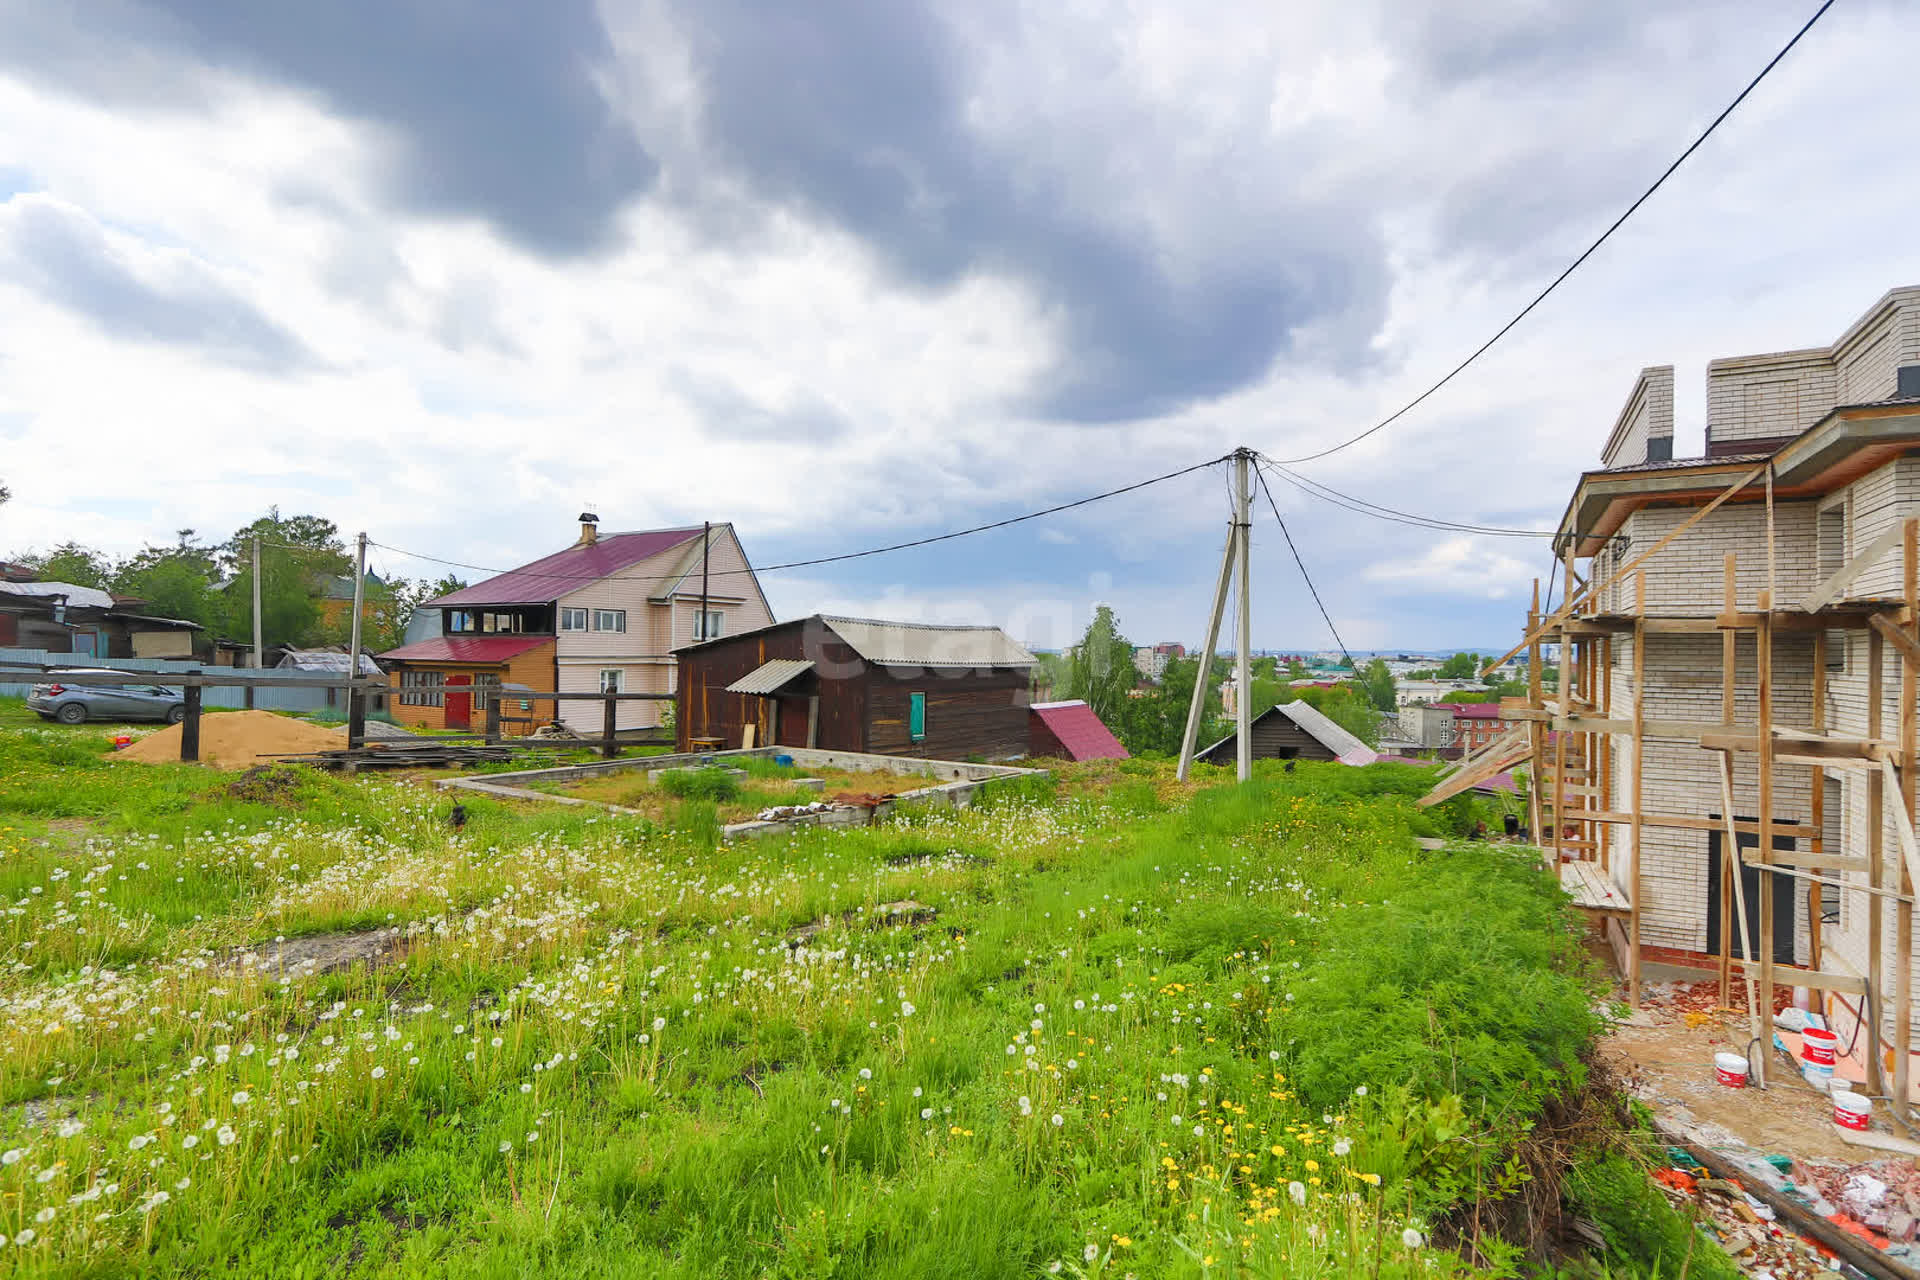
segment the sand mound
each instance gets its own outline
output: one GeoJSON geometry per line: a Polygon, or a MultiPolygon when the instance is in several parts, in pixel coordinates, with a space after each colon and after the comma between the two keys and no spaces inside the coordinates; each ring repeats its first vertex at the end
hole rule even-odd
{"type": "MultiPolygon", "coordinates": [[[[279,756],[341,749],[341,738],[324,727],[259,710],[210,713],[201,718],[200,751],[201,761],[226,770],[245,769],[279,756]]],[[[178,762],[183,727],[175,724],[150,735],[112,757],[148,763],[178,762]]]]}

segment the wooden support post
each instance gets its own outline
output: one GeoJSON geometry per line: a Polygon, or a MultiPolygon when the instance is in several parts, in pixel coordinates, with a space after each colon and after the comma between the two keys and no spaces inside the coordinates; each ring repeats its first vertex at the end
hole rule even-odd
{"type": "MultiPolygon", "coordinates": [[[[1810,726],[1815,735],[1825,735],[1826,667],[1828,651],[1827,632],[1814,632],[1813,647],[1812,686],[1813,701],[1810,726]]],[[[1809,825],[1818,833],[1811,837],[1810,848],[1816,856],[1825,853],[1824,829],[1825,809],[1825,766],[1809,765],[1810,801],[1809,825]]],[[[1808,917],[1810,964],[1815,969],[1821,968],[1824,962],[1823,949],[1822,916],[1824,897],[1820,881],[1810,881],[1808,887],[1808,917]]],[[[1821,869],[1817,863],[1814,870],[1821,869]]]]}
{"type": "MultiPolygon", "coordinates": [[[[1545,782],[1545,725],[1536,719],[1529,726],[1530,747],[1529,764],[1529,836],[1537,846],[1543,845],[1541,828],[1542,816],[1541,790],[1545,782]]],[[[1540,603],[1540,584],[1537,578],[1533,581],[1532,600],[1528,620],[1528,695],[1530,708],[1536,712],[1544,709],[1538,622],[1540,603]]]]}
{"type": "Polygon", "coordinates": [[[184,688],[184,718],[181,723],[180,759],[184,762],[198,762],[200,758],[200,738],[202,707],[202,687],[198,685],[189,685],[184,688]]]}
{"type": "Polygon", "coordinates": [[[603,700],[603,732],[601,750],[602,758],[613,759],[619,754],[616,738],[617,731],[616,698],[609,696],[603,700]]]}
{"type": "Polygon", "coordinates": [[[365,731],[367,696],[363,689],[351,684],[347,690],[347,749],[357,749],[365,745],[365,731]]]}
{"type": "MultiPolygon", "coordinates": [[[[1616,808],[1612,765],[1611,736],[1604,733],[1595,733],[1593,739],[1599,753],[1599,810],[1612,811],[1616,808]]],[[[1611,678],[1613,651],[1613,639],[1605,636],[1599,642],[1597,677],[1599,681],[1599,702],[1597,714],[1603,719],[1611,716],[1611,678]]],[[[1603,869],[1610,869],[1612,837],[1610,829],[1597,825],[1595,838],[1603,869]]]]}
{"type": "MultiPolygon", "coordinates": [[[[1729,1007],[1731,998],[1733,909],[1735,877],[1729,857],[1723,857],[1718,871],[1721,881],[1719,898],[1720,908],[1720,1008],[1729,1007]]],[[[1737,636],[1732,628],[1722,630],[1722,724],[1732,729],[1735,722],[1735,695],[1737,671],[1737,636]]],[[[1734,552],[1726,552],[1723,559],[1723,612],[1730,617],[1737,612],[1737,558],[1734,552]]],[[[1734,815],[1730,811],[1722,817],[1730,821],[1734,815]]]]}
{"type": "MultiPolygon", "coordinates": [[[[1749,1053],[1749,1062],[1754,1068],[1757,1080],[1764,1088],[1766,1061],[1770,1044],[1770,1025],[1763,1028],[1755,989],[1753,959],[1748,942],[1748,914],[1744,894],[1744,878],[1738,871],[1740,861],[1737,829],[1734,818],[1732,751],[1722,751],[1720,755],[1723,818],[1727,843],[1723,850],[1722,865],[1734,867],[1733,885],[1738,917],[1737,925],[1738,943],[1743,963],[1744,984],[1751,1039],[1760,1041],[1761,1052],[1756,1059],[1749,1053]]],[[[1763,937],[1766,954],[1770,954],[1770,940],[1763,937]]],[[[1761,878],[1763,885],[1768,878],[1764,873],[1761,878]]]]}
{"type": "MultiPolygon", "coordinates": [[[[1554,739],[1554,796],[1552,820],[1552,862],[1556,875],[1564,856],[1563,842],[1566,825],[1567,783],[1567,749],[1570,732],[1563,730],[1556,733],[1554,739]]],[[[1557,632],[1558,693],[1561,706],[1571,712],[1574,698],[1572,659],[1572,636],[1563,624],[1557,632]]],[[[1563,559],[1566,611],[1570,616],[1575,588],[1574,573],[1574,540],[1569,537],[1563,559]]]]}
{"type": "MultiPolygon", "coordinates": [[[[1884,907],[1877,893],[1869,896],[1868,937],[1868,988],[1871,994],[1865,1020],[1867,1039],[1867,1089],[1876,1095],[1885,1093],[1882,1029],[1886,997],[1884,965],[1884,907]]],[[[1883,771],[1874,768],[1867,774],[1868,872],[1870,889],[1884,888],[1885,792],[1883,771]]],[[[1884,693],[1884,639],[1878,630],[1868,631],[1868,737],[1877,740],[1882,732],[1884,693]]]]}
{"type": "Polygon", "coordinates": [[[1634,581],[1635,628],[1633,637],[1632,762],[1629,788],[1631,809],[1628,850],[1630,915],[1629,920],[1628,977],[1631,1007],[1638,1009],[1641,996],[1641,928],[1643,901],[1642,858],[1644,754],[1645,746],[1644,694],[1646,682],[1645,573],[1637,570],[1634,581]]]}
{"type": "MultiPolygon", "coordinates": [[[[1757,751],[1759,840],[1756,860],[1763,868],[1759,881],[1760,1014],[1764,1031],[1770,1029],[1774,998],[1774,877],[1769,869],[1774,842],[1772,648],[1771,593],[1763,597],[1756,629],[1756,660],[1759,734],[1757,751]]],[[[1739,856],[1737,842],[1733,851],[1736,862],[1739,856]]],[[[1766,1082],[1763,1070],[1760,1083],[1766,1082]]]]}
{"type": "MultiPolygon", "coordinates": [[[[1912,896],[1916,888],[1907,857],[1901,858],[1899,880],[1902,897],[1896,902],[1896,961],[1893,1040],[1894,1072],[1892,1091],[1895,1115],[1905,1120],[1910,1114],[1909,1081],[1912,1023],[1912,982],[1914,915],[1912,896]]],[[[1915,810],[1916,776],[1917,700],[1920,696],[1920,671],[1910,655],[1902,654],[1899,716],[1901,783],[1898,801],[1905,826],[1911,826],[1915,810]]],[[[1907,518],[1903,530],[1903,577],[1906,633],[1920,640],[1920,519],[1907,518]]]]}
{"type": "Polygon", "coordinates": [[[490,691],[483,694],[485,735],[485,742],[490,745],[498,744],[501,740],[500,707],[500,695],[490,691]]]}
{"type": "Polygon", "coordinates": [[[1239,529],[1230,524],[1210,613],[1206,642],[1199,655],[1196,681],[1183,734],[1182,745],[1176,776],[1181,781],[1188,780],[1196,746],[1198,729],[1210,689],[1211,670],[1239,543],[1239,529]]]}

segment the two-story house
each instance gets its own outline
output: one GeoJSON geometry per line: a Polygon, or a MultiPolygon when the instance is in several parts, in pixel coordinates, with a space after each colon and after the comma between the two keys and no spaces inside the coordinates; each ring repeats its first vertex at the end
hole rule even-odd
{"type": "MultiPolygon", "coordinates": [[[[1504,708],[1523,728],[1484,755],[1481,771],[1531,756],[1543,839],[1591,893],[1630,975],[1651,962],[1759,977],[1767,1012],[1789,987],[1809,992],[1839,1027],[1865,1021],[1861,1052],[1871,1083],[1903,1096],[1909,1085],[1917,966],[1912,901],[1920,854],[1912,833],[1920,715],[1920,553],[1920,374],[1920,287],[1890,291],[1830,346],[1713,361],[1708,367],[1705,456],[1675,459],[1673,368],[1644,369],[1610,433],[1599,468],[1581,475],[1557,532],[1569,605],[1527,621],[1535,668],[1549,643],[1566,650],[1560,693],[1534,684],[1527,708],[1504,708]]],[[[1429,797],[1466,784],[1472,768],[1429,797]]]]}
{"type": "MultiPolygon", "coordinates": [[[[392,712],[404,723],[436,728],[476,728],[481,705],[476,693],[509,685],[537,692],[673,693],[676,679],[675,647],[773,624],[773,617],[731,524],[701,527],[599,534],[597,516],[582,514],[580,539],[563,551],[423,604],[440,615],[439,633],[381,654],[396,690],[392,712]]],[[[604,708],[597,703],[575,699],[559,702],[558,720],[584,733],[599,732],[604,708]]],[[[624,702],[618,709],[619,728],[644,728],[659,725],[662,702],[624,702]]],[[[550,700],[510,714],[550,717],[556,704],[550,700]]]]}

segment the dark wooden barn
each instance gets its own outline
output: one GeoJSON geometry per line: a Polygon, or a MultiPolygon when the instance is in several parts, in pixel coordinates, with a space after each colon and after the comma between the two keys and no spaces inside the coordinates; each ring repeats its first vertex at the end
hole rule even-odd
{"type": "Polygon", "coordinates": [[[1014,758],[1028,751],[1029,676],[1036,659],[996,627],[923,625],[817,615],[678,649],[677,733],[680,750],[740,748],[751,738],[751,745],[782,745],[950,760],[1014,758]]]}
{"type": "MultiPolygon", "coordinates": [[[[1275,706],[1254,719],[1250,727],[1253,759],[1295,759],[1338,762],[1359,766],[1373,763],[1378,755],[1360,739],[1302,700],[1275,706]]],[[[1196,754],[1198,758],[1211,764],[1233,765],[1237,757],[1237,734],[1231,734],[1196,754]]]]}

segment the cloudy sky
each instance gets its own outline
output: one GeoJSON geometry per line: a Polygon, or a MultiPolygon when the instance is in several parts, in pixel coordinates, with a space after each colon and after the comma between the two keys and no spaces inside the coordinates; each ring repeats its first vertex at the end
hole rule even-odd
{"type": "MultiPolygon", "coordinates": [[[[1808,17],[1815,0],[1246,3],[651,0],[331,0],[325,4],[0,0],[0,481],[0,553],[76,538],[122,554],[188,525],[220,538],[268,506],[323,514],[394,549],[505,567],[565,545],[586,505],[612,530],[731,519],[758,564],[813,558],[999,519],[1252,447],[1279,458],[1307,454],[1389,413],[1479,343],[1622,209],[1808,17]]],[[[1889,287],[1920,281],[1910,50],[1920,41],[1920,8],[1890,0],[1844,0],[1654,201],[1516,334],[1440,395],[1367,443],[1301,469],[1325,485],[1400,509],[1501,526],[1550,527],[1644,364],[1678,365],[1680,452],[1699,451],[1706,359],[1828,342],[1889,287]]],[[[763,579],[781,617],[822,609],[1003,624],[1035,644],[1063,644],[1102,600],[1136,641],[1198,636],[1228,511],[1219,470],[978,538],[763,579]]],[[[1365,519],[1276,483],[1275,495],[1345,641],[1352,647],[1505,645],[1546,555],[1538,539],[1451,536],[1365,519]]],[[[1255,644],[1319,648],[1331,642],[1268,511],[1255,528],[1255,644]]],[[[378,548],[377,569],[432,577],[440,566],[378,548]]]]}

